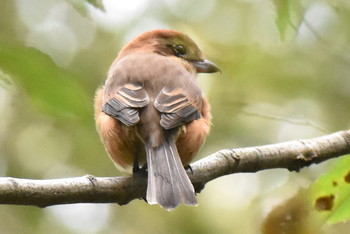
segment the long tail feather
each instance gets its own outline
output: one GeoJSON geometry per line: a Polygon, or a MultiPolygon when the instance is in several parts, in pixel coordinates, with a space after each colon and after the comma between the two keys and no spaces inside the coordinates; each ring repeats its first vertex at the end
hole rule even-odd
{"type": "Polygon", "coordinates": [[[183,166],[173,139],[168,137],[163,144],[156,148],[146,145],[146,149],[148,169],[148,181],[147,194],[146,198],[149,204],[159,204],[163,207],[169,210],[174,208],[180,204],[183,203],[187,205],[197,205],[197,201],[192,183],[189,179],[183,166]]]}

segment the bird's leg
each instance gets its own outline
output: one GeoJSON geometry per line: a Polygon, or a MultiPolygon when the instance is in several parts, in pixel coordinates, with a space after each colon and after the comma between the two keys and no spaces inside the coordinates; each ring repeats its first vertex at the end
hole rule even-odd
{"type": "Polygon", "coordinates": [[[191,166],[192,165],[189,165],[184,167],[186,169],[184,170],[188,170],[192,173],[190,174],[193,174],[193,170],[191,166]]]}
{"type": "Polygon", "coordinates": [[[147,163],[146,163],[140,168],[138,157],[139,156],[136,156],[133,164],[133,174],[136,175],[147,175],[147,163]]]}
{"type": "Polygon", "coordinates": [[[139,164],[138,157],[136,157],[133,164],[133,171],[132,169],[133,173],[134,174],[135,174],[139,173],[141,169],[140,170],[139,164]]]}
{"type": "Polygon", "coordinates": [[[147,163],[146,163],[140,168],[140,172],[141,171],[146,174],[147,172],[148,166],[147,168],[147,163]]]}
{"type": "MultiPolygon", "coordinates": [[[[133,167],[133,176],[136,177],[140,177],[138,176],[145,177],[143,176],[147,177],[147,171],[146,173],[147,167],[147,163],[145,163],[140,169],[139,162],[137,155],[134,160],[133,167]]],[[[146,197],[141,197],[146,203],[147,203],[146,197]]]]}

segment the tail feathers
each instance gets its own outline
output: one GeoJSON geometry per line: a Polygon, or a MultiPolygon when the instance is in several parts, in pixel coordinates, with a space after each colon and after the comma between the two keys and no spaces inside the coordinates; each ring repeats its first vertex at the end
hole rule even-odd
{"type": "Polygon", "coordinates": [[[179,156],[174,141],[171,139],[166,139],[162,145],[156,148],[146,146],[148,170],[148,179],[147,194],[146,198],[149,204],[159,204],[163,207],[169,210],[174,208],[180,204],[183,203],[187,205],[198,205],[193,186],[186,173],[179,156]]]}

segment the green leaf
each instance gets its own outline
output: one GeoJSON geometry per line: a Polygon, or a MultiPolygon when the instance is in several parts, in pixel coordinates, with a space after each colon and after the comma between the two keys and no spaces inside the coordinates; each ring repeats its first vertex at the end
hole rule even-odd
{"type": "Polygon", "coordinates": [[[315,210],[325,216],[328,223],[335,223],[342,222],[346,221],[350,219],[350,157],[348,156],[339,160],[335,166],[326,174],[319,178],[311,187],[311,197],[315,210]]]}
{"type": "Polygon", "coordinates": [[[276,19],[276,23],[278,28],[281,39],[284,40],[287,28],[289,24],[290,20],[290,4],[289,0],[274,0],[274,2],[276,10],[277,15],[276,19]]]}
{"type": "MultiPolygon", "coordinates": [[[[35,49],[23,46],[17,46],[0,43],[0,69],[10,76],[26,93],[29,97],[33,105],[37,107],[42,111],[60,117],[73,117],[82,120],[86,120],[92,115],[91,99],[85,90],[79,84],[77,77],[57,66],[50,57],[35,49]]],[[[15,101],[21,102],[20,99],[15,101]]]]}
{"type": "Polygon", "coordinates": [[[86,1],[95,7],[103,11],[105,11],[104,4],[103,6],[102,0],[86,0],[86,1]]]}
{"type": "Polygon", "coordinates": [[[13,84],[9,75],[5,73],[0,69],[0,85],[6,88],[12,85],[13,85],[13,84]]]}
{"type": "Polygon", "coordinates": [[[105,9],[102,0],[67,0],[75,9],[78,12],[82,15],[85,16],[87,16],[88,10],[87,5],[89,4],[100,10],[105,12],[105,9]]]}

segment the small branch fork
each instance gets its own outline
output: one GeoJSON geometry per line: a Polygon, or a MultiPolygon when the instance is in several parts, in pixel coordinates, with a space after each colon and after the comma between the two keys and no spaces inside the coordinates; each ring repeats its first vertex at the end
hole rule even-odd
{"type": "MultiPolygon", "coordinates": [[[[250,172],[250,173],[273,168],[285,168],[291,171],[297,171],[304,167],[314,163],[318,163],[350,153],[350,130],[342,131],[321,137],[305,140],[292,141],[283,143],[254,147],[221,150],[198,161],[191,164],[192,171],[187,172],[195,188],[196,192],[200,192],[208,182],[222,176],[235,173],[250,172]]],[[[85,203],[116,203],[120,205],[124,205],[137,198],[144,198],[147,185],[147,176],[137,174],[133,176],[117,177],[96,177],[89,175],[73,178],[42,180],[23,179],[6,177],[0,178],[0,204],[5,204],[28,205],[42,207],[62,204],[85,203]]]]}

